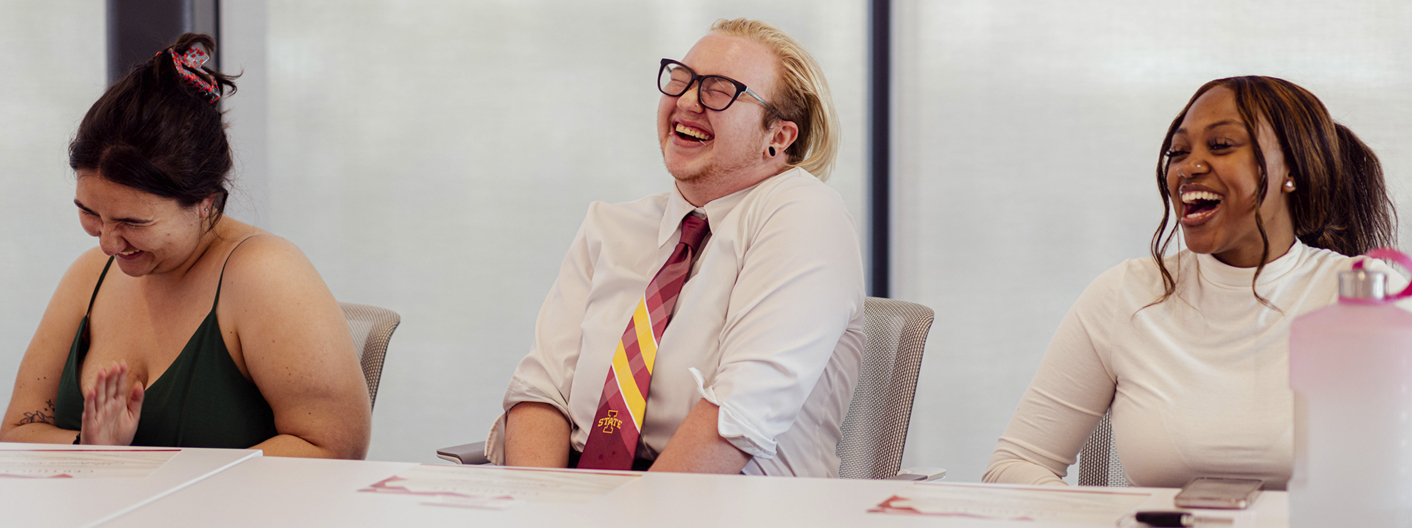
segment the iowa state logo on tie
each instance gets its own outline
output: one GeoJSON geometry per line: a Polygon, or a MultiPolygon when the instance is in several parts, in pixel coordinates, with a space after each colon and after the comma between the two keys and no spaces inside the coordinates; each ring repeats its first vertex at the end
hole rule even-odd
{"type": "Polygon", "coordinates": [[[597,422],[603,433],[612,434],[618,429],[622,427],[622,420],[618,419],[616,410],[609,410],[606,417],[599,419],[597,422]]]}

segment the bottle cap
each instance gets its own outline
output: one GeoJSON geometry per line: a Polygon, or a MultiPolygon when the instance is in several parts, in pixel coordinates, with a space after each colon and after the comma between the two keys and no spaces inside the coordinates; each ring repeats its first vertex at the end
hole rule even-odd
{"type": "Polygon", "coordinates": [[[1352,270],[1339,272],[1339,295],[1341,299],[1354,299],[1362,301],[1382,301],[1387,297],[1386,284],[1386,275],[1382,272],[1370,270],[1362,267],[1356,267],[1352,270]]]}

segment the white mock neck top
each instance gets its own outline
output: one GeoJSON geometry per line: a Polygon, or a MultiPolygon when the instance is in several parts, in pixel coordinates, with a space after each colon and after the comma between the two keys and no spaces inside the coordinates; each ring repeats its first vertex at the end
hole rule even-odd
{"type": "MultiPolygon", "coordinates": [[[[988,482],[1058,484],[1100,418],[1110,406],[1117,452],[1133,485],[1177,488],[1197,476],[1227,476],[1265,479],[1267,488],[1283,489],[1290,476],[1292,461],[1292,393],[1288,384],[1289,328],[1294,318],[1337,301],[1337,272],[1349,269],[1355,258],[1295,242],[1286,254],[1266,264],[1254,287],[1274,308],[1261,304],[1251,290],[1256,268],[1235,268],[1207,255],[1184,250],[1164,261],[1178,282],[1176,296],[1147,308],[1163,291],[1160,273],[1151,258],[1129,260],[1101,274],[1084,292],[1061,323],[1044,356],[1038,372],[996,448],[984,478],[988,482]]],[[[1387,274],[1393,292],[1406,285],[1406,279],[1378,260],[1367,265],[1387,274]]]]}

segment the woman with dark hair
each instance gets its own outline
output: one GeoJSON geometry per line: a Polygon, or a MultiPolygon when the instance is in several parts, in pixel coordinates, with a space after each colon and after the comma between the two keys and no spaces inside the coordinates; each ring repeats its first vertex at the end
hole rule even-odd
{"type": "MultiPolygon", "coordinates": [[[[1293,318],[1337,301],[1337,273],[1350,268],[1358,254],[1395,243],[1395,216],[1376,156],[1348,129],[1335,123],[1321,102],[1311,92],[1282,79],[1250,76],[1215,80],[1200,88],[1168,129],[1157,168],[1157,187],[1166,207],[1148,258],[1129,260],[1100,275],[1084,292],[1061,323],[1030,386],[992,456],[984,481],[1058,485],[1102,415],[1110,409],[1117,451],[1132,484],[1175,488],[1200,475],[1263,478],[1266,488],[1283,489],[1292,472],[1293,400],[1288,384],[1289,328],[1293,318]],[[1179,230],[1186,248],[1169,255],[1167,249],[1179,230]]],[[[1385,273],[1398,289],[1407,282],[1378,260],[1367,265],[1385,273]]]]}
{"type": "Polygon", "coordinates": [[[356,353],[340,307],[314,268],[294,244],[223,215],[232,161],[217,100],[234,87],[231,78],[203,66],[207,50],[215,51],[211,37],[188,33],[109,88],[85,116],[70,147],[70,164],[77,173],[76,204],[83,229],[99,240],[99,246],[81,255],[64,275],[23,358],[0,433],[3,441],[196,447],[259,448],[272,455],[362,458],[369,443],[371,409],[356,353]]]}

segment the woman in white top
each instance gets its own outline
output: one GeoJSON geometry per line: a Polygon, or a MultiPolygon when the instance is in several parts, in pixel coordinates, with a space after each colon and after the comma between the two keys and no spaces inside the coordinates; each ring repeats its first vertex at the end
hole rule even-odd
{"type": "MultiPolygon", "coordinates": [[[[1031,384],[991,458],[984,481],[1060,485],[1082,445],[1110,406],[1117,453],[1134,485],[1176,487],[1197,476],[1232,476],[1264,479],[1266,489],[1284,489],[1292,464],[1292,394],[1288,386],[1289,325],[1295,317],[1337,301],[1337,273],[1350,267],[1356,255],[1395,242],[1394,214],[1376,156],[1348,129],[1335,123],[1315,95],[1287,81],[1266,77],[1236,77],[1203,84],[1169,128],[1157,169],[1158,190],[1168,207],[1151,244],[1152,257],[1125,261],[1096,278],[1063,319],[1031,384]],[[1167,250],[1179,231],[1187,248],[1169,256],[1167,250]]],[[[1371,263],[1393,280],[1398,289],[1406,282],[1380,262],[1371,263]]]]}

